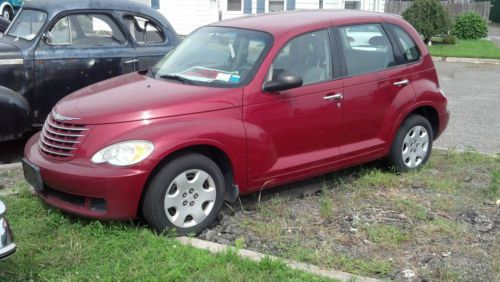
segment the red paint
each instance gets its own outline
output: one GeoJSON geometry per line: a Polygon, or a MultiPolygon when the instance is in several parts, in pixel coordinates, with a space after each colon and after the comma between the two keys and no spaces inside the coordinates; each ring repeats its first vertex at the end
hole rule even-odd
{"type": "Polygon", "coordinates": [[[61,115],[81,118],[73,123],[86,125],[89,129],[74,157],[67,161],[55,160],[41,155],[37,145],[39,134],[33,136],[26,146],[25,155],[30,162],[40,167],[42,177],[46,185],[63,192],[86,197],[104,198],[109,206],[105,213],[97,213],[41,194],[44,201],[65,211],[89,217],[105,219],[125,219],[137,216],[142,193],[153,170],[167,157],[180,150],[194,146],[205,145],[217,148],[227,155],[232,165],[234,181],[242,194],[317,175],[383,157],[388,153],[395,134],[403,120],[414,110],[424,106],[435,108],[439,117],[438,136],[446,128],[449,116],[446,106],[446,99],[440,94],[436,71],[427,49],[411,26],[398,17],[380,14],[351,11],[316,11],[257,16],[215,23],[220,26],[237,27],[267,31],[274,36],[274,43],[252,81],[241,88],[222,88],[195,86],[155,79],[139,73],[129,74],[99,83],[76,92],[60,101],[54,110],[61,115]],[[262,86],[269,67],[282,46],[294,37],[309,31],[356,23],[393,23],[407,31],[417,43],[422,57],[418,62],[358,76],[341,78],[285,91],[279,94],[263,93],[262,86]],[[151,141],[156,145],[153,154],[141,163],[126,168],[91,163],[90,157],[103,147],[122,141],[138,139],[151,141]],[[341,102],[324,100],[323,96],[343,92],[344,98],[341,102]],[[407,78],[411,84],[397,88],[393,83],[407,78]]]}

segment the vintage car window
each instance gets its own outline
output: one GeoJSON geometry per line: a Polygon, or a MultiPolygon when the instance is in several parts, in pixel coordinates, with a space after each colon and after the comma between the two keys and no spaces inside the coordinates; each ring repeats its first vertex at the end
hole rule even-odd
{"type": "Polygon", "coordinates": [[[380,24],[365,24],[361,25],[339,27],[340,35],[340,40],[342,44],[347,68],[347,75],[350,76],[378,71],[386,69],[395,65],[395,62],[393,49],[389,39],[380,24]]]}
{"type": "MultiPolygon", "coordinates": [[[[71,31],[71,45],[77,47],[101,47],[123,45],[126,41],[125,37],[118,26],[109,16],[102,14],[79,14],[69,16],[70,27],[71,31]]],[[[53,33],[51,37],[54,37],[53,33]]]]}
{"type": "Polygon", "coordinates": [[[392,28],[396,35],[396,36],[400,43],[403,48],[403,54],[405,58],[406,62],[411,62],[418,61],[420,57],[420,53],[416,44],[409,34],[401,28],[397,26],[393,25],[391,25],[392,28]]]}
{"type": "Polygon", "coordinates": [[[33,10],[23,9],[10,26],[10,27],[6,34],[14,37],[18,37],[30,41],[35,38],[40,31],[46,20],[47,14],[43,12],[37,10],[33,10]]]}
{"type": "Polygon", "coordinates": [[[311,84],[333,79],[332,70],[332,57],[331,46],[329,38],[329,34],[327,30],[322,30],[306,34],[293,39],[282,48],[274,60],[268,73],[267,81],[273,80],[278,74],[284,71],[297,73],[303,78],[303,84],[311,84]]]}
{"type": "Polygon", "coordinates": [[[151,69],[155,78],[162,79],[180,80],[185,83],[198,84],[220,87],[236,87],[245,83],[251,79],[258,68],[265,54],[271,45],[272,37],[267,33],[256,31],[224,27],[203,27],[194,32],[179,44],[173,51],[168,54],[151,69]]]}
{"type": "Polygon", "coordinates": [[[54,45],[70,45],[71,43],[71,31],[70,27],[69,18],[68,17],[64,17],[58,21],[50,31],[50,40],[49,44],[54,45]]]}
{"type": "Polygon", "coordinates": [[[128,26],[130,33],[136,42],[140,44],[146,44],[165,43],[166,38],[162,29],[158,27],[155,23],[144,18],[136,16],[133,17],[128,15],[125,19],[126,26],[128,26]]]}

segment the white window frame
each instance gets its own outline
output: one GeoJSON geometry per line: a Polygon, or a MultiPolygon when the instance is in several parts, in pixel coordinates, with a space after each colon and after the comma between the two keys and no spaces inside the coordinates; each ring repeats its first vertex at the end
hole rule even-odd
{"type": "MultiPolygon", "coordinates": [[[[265,11],[266,13],[271,11],[269,9],[270,5],[270,1],[272,0],[269,0],[265,1],[265,11]]],[[[287,4],[288,0],[283,0],[284,7],[283,11],[287,11],[287,4]]]]}
{"type": "Polygon", "coordinates": [[[240,0],[241,6],[241,10],[237,11],[238,10],[228,10],[229,5],[228,4],[229,0],[225,0],[225,6],[226,4],[225,11],[226,13],[231,14],[242,14],[244,10],[244,0],[240,0]]]}

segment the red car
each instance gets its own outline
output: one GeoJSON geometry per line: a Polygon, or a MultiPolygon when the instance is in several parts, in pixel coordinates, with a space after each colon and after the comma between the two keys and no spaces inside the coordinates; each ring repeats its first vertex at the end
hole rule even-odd
{"type": "Polygon", "coordinates": [[[360,11],[298,11],[240,18],[216,23],[195,31],[151,69],[114,78],[82,89],[61,100],[54,108],[41,131],[26,144],[24,166],[26,179],[32,184],[43,201],[64,211],[91,218],[121,220],[142,216],[158,231],[173,227],[181,234],[201,232],[217,217],[224,200],[233,201],[240,195],[386,157],[399,171],[415,170],[424,165],[430,156],[433,141],[444,131],[448,122],[447,100],[440,89],[435,68],[426,47],[415,30],[400,17],[360,11]]]}

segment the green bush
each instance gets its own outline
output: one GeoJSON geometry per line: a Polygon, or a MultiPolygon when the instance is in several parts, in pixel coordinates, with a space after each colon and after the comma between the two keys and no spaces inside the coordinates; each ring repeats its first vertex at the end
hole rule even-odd
{"type": "Polygon", "coordinates": [[[403,12],[402,16],[407,21],[424,37],[424,42],[427,43],[431,40],[431,37],[441,34],[447,34],[450,26],[450,20],[447,12],[441,4],[439,0],[416,0],[412,6],[403,12]]]}
{"type": "Polygon", "coordinates": [[[478,39],[483,38],[487,36],[488,28],[487,22],[479,15],[474,12],[470,12],[459,15],[454,25],[451,33],[460,39],[478,39]]]}

